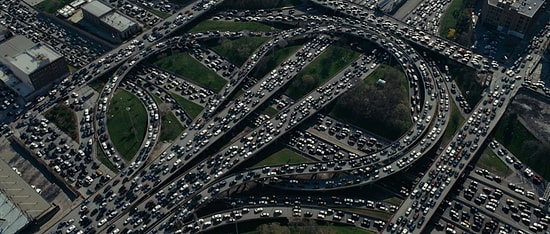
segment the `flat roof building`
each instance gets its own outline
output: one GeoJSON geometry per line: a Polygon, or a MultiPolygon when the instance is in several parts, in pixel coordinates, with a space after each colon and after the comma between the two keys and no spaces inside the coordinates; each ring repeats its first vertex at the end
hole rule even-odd
{"type": "Polygon", "coordinates": [[[136,21],[132,19],[125,15],[119,13],[113,8],[109,5],[101,1],[96,0],[90,2],[86,4],[81,7],[83,14],[84,19],[105,29],[112,37],[112,41],[121,42],[129,38],[140,30],[139,25],[136,21]]]}
{"type": "Polygon", "coordinates": [[[38,191],[25,181],[16,171],[2,159],[0,159],[0,189],[0,233],[16,233],[21,232],[21,229],[44,219],[47,214],[54,211],[55,207],[44,199],[38,192],[38,191]]]}
{"type": "Polygon", "coordinates": [[[484,1],[481,13],[481,22],[490,25],[496,26],[499,31],[506,31],[506,33],[522,38],[529,28],[533,20],[536,16],[539,10],[545,2],[545,0],[484,0],[484,1]]]}
{"type": "Polygon", "coordinates": [[[6,66],[15,76],[28,86],[35,90],[40,89],[51,83],[56,79],[66,77],[69,73],[68,66],[66,61],[62,55],[58,53],[48,45],[40,43],[35,43],[26,37],[18,35],[0,44],[0,62],[6,66]]]}

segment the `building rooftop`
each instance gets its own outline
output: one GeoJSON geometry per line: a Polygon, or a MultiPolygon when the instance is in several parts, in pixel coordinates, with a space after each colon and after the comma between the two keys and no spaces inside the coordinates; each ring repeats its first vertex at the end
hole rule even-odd
{"type": "Polygon", "coordinates": [[[489,4],[502,8],[509,8],[510,10],[518,12],[518,13],[531,18],[534,17],[534,16],[544,3],[545,0],[489,0],[489,4]]]}
{"type": "Polygon", "coordinates": [[[25,98],[30,96],[33,92],[35,90],[34,87],[30,86],[23,82],[10,72],[2,71],[4,70],[0,69],[0,81],[1,81],[8,87],[17,93],[21,96],[25,97],[25,98]]]}
{"type": "Polygon", "coordinates": [[[40,43],[36,44],[29,39],[23,36],[16,36],[1,44],[0,45],[0,55],[4,59],[8,61],[14,66],[26,74],[30,74],[40,68],[61,57],[63,57],[49,46],[40,43]]]}
{"type": "Polygon", "coordinates": [[[38,217],[50,208],[51,204],[48,202],[17,173],[4,160],[0,160],[0,193],[3,195],[13,203],[24,213],[24,215],[30,219],[34,219],[38,217]]]}
{"type": "Polygon", "coordinates": [[[52,207],[51,205],[28,184],[17,172],[7,164],[4,160],[0,160],[0,218],[3,222],[0,223],[0,233],[16,233],[31,221],[37,218],[52,207]]]}
{"type": "Polygon", "coordinates": [[[4,233],[15,233],[19,230],[24,227],[31,221],[27,218],[21,210],[5,196],[4,194],[0,193],[0,230],[4,233]]]}
{"type": "Polygon", "coordinates": [[[114,9],[110,7],[110,6],[100,1],[99,1],[95,0],[97,1],[92,1],[82,6],[81,9],[84,10],[97,17],[101,17],[114,9]]]}
{"type": "Polygon", "coordinates": [[[136,24],[137,23],[126,16],[118,13],[119,12],[113,12],[111,13],[106,15],[101,18],[101,21],[109,25],[118,31],[122,32],[123,31],[136,24]]]}

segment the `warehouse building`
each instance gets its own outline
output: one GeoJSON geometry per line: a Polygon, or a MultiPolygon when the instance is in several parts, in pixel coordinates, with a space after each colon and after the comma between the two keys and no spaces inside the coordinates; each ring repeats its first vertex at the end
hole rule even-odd
{"type": "Polygon", "coordinates": [[[100,27],[108,32],[112,36],[111,41],[119,42],[119,43],[129,38],[140,30],[139,24],[134,20],[124,15],[119,13],[113,8],[106,3],[99,1],[95,0],[90,2],[86,4],[81,7],[83,14],[84,19],[100,27]]]}
{"type": "Polygon", "coordinates": [[[545,2],[544,0],[484,0],[484,1],[481,13],[481,22],[490,25],[497,27],[497,30],[522,38],[523,38],[534,20],[537,14],[545,2]]]}
{"type": "Polygon", "coordinates": [[[57,79],[66,77],[69,73],[67,62],[62,55],[57,52],[50,46],[42,43],[35,43],[26,37],[18,35],[0,44],[0,62],[10,70],[20,81],[33,90],[38,90],[50,84],[57,79]]]}

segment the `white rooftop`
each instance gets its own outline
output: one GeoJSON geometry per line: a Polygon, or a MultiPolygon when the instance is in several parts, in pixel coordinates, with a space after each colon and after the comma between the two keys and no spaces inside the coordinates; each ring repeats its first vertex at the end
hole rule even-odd
{"type": "Polygon", "coordinates": [[[117,12],[113,12],[110,14],[104,15],[101,19],[101,21],[107,24],[116,29],[116,30],[121,32],[136,24],[136,22],[135,22],[124,15],[120,14],[117,12]]]}
{"type": "Polygon", "coordinates": [[[36,44],[29,39],[23,36],[16,36],[1,44],[0,45],[0,55],[3,59],[9,61],[14,66],[26,74],[30,74],[40,68],[56,60],[62,56],[45,44],[36,44]]]}
{"type": "Polygon", "coordinates": [[[82,9],[97,17],[100,17],[113,10],[110,6],[102,2],[98,1],[92,1],[88,3],[83,5],[81,8],[82,9]]]}

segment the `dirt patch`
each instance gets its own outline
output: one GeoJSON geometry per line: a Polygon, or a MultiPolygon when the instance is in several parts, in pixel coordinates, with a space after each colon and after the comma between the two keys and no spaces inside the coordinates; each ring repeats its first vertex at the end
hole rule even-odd
{"type": "Polygon", "coordinates": [[[519,120],[537,139],[546,144],[550,144],[550,103],[541,100],[523,93],[518,93],[515,98],[510,107],[511,110],[518,114],[519,120]]]}

